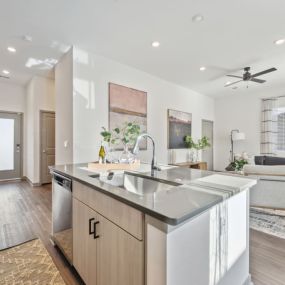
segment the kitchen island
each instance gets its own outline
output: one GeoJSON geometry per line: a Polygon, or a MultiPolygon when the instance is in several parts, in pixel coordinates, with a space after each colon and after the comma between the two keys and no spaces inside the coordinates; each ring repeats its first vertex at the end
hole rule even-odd
{"type": "Polygon", "coordinates": [[[131,172],[95,173],[88,170],[85,165],[64,165],[50,168],[53,173],[62,175],[72,180],[73,250],[72,263],[87,285],[215,285],[237,285],[250,284],[249,267],[249,220],[249,190],[256,182],[255,180],[233,176],[221,175],[206,171],[166,166],[163,171],[156,171],[152,176],[148,165],[142,165],[140,169],[131,172]]]}

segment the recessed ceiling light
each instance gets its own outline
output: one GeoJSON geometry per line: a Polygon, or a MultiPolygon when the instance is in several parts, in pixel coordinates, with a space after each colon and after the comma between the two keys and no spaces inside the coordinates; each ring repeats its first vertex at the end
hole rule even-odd
{"type": "Polygon", "coordinates": [[[16,52],[16,48],[11,46],[7,47],[7,50],[12,53],[15,53],[16,52]]]}
{"type": "Polygon", "coordinates": [[[279,39],[273,42],[277,45],[281,45],[285,43],[285,38],[281,39],[279,39]]]}
{"type": "Polygon", "coordinates": [[[6,75],[9,75],[11,73],[7,70],[2,70],[2,73],[6,75]]]}
{"type": "Polygon", "coordinates": [[[28,35],[24,35],[23,38],[24,41],[28,42],[32,42],[33,40],[32,36],[28,35]]]}
{"type": "Polygon", "coordinates": [[[192,22],[200,22],[204,20],[204,19],[203,15],[199,14],[197,14],[192,17],[192,22]]]}
{"type": "Polygon", "coordinates": [[[160,45],[161,44],[157,41],[153,41],[155,42],[152,42],[152,46],[155,47],[159,47],[160,45]]]}
{"type": "Polygon", "coordinates": [[[200,71],[205,71],[206,69],[205,65],[204,67],[203,65],[201,68],[200,66],[200,71]]]}

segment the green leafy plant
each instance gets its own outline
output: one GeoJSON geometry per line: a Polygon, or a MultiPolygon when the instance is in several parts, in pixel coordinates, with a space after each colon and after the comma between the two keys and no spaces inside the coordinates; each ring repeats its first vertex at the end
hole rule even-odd
{"type": "Polygon", "coordinates": [[[202,150],[211,146],[210,142],[208,137],[204,136],[200,139],[199,139],[196,145],[196,149],[198,150],[202,150]]]}
{"type": "Polygon", "coordinates": [[[204,136],[195,143],[195,142],[191,136],[190,135],[186,135],[184,138],[184,142],[186,147],[191,149],[202,150],[206,148],[211,146],[210,142],[208,137],[204,136]]]}
{"type": "Polygon", "coordinates": [[[140,133],[141,132],[140,127],[137,123],[133,122],[126,122],[120,131],[121,135],[121,139],[124,145],[130,146],[134,145],[135,142],[140,133]]]}
{"type": "Polygon", "coordinates": [[[110,131],[109,131],[104,127],[102,127],[101,136],[102,136],[104,141],[111,144],[112,145],[116,145],[120,143],[121,141],[124,145],[128,146],[132,146],[135,142],[141,131],[140,126],[135,122],[125,122],[122,127],[121,129],[117,127],[110,131]]]}
{"type": "Polygon", "coordinates": [[[235,171],[241,171],[243,169],[244,165],[248,164],[248,161],[245,159],[236,159],[229,165],[233,167],[235,171]]]}
{"type": "Polygon", "coordinates": [[[190,135],[186,135],[184,138],[184,142],[186,147],[191,149],[196,148],[196,145],[193,139],[190,135]]]}
{"type": "Polygon", "coordinates": [[[119,136],[120,132],[119,128],[116,128],[111,131],[109,131],[104,127],[102,127],[101,136],[102,136],[104,141],[111,144],[111,145],[115,145],[119,143],[120,139],[119,136]]]}

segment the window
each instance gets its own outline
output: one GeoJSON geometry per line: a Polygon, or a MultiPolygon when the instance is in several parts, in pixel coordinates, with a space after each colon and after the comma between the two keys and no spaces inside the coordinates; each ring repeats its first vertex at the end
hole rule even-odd
{"type": "Polygon", "coordinates": [[[285,113],[283,110],[283,112],[278,114],[277,121],[278,126],[277,141],[277,150],[281,151],[285,151],[285,113]]]}

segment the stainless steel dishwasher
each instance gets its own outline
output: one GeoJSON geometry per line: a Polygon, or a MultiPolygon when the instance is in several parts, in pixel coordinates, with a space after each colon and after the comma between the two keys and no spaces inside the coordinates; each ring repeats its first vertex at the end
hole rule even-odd
{"type": "Polygon", "coordinates": [[[62,252],[69,262],[72,264],[72,256],[73,258],[72,249],[73,244],[72,241],[72,180],[69,178],[54,172],[53,175],[52,203],[52,240],[58,247],[62,252]]]}

